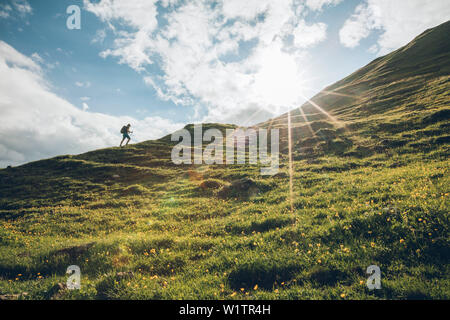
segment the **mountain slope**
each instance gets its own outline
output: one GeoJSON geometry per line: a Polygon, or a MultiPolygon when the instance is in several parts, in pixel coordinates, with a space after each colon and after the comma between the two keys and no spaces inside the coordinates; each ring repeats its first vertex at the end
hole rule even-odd
{"type": "MultiPolygon", "coordinates": [[[[74,156],[66,155],[0,171],[0,298],[49,299],[362,299],[446,299],[450,297],[448,189],[449,105],[449,22],[424,33],[405,47],[377,60],[324,90],[301,108],[291,111],[293,138],[293,199],[290,198],[287,147],[287,114],[260,124],[254,128],[280,128],[282,141],[279,174],[269,177],[261,177],[258,165],[173,165],[170,156],[174,145],[169,136],[121,148],[108,148],[74,156]],[[58,290],[57,282],[66,282],[65,268],[74,264],[81,266],[82,290],[58,290]],[[365,285],[367,279],[366,268],[370,265],[379,265],[382,275],[382,290],[369,291],[365,285]]],[[[217,128],[223,131],[236,126],[207,123],[204,128],[217,128]]]]}
{"type": "MultiPolygon", "coordinates": [[[[379,150],[389,146],[389,139],[395,138],[395,144],[410,144],[416,153],[418,147],[427,149],[449,141],[448,121],[450,117],[450,87],[449,83],[450,67],[450,42],[447,37],[450,30],[450,21],[435,28],[426,31],[404,47],[374,61],[349,76],[326,88],[298,109],[291,111],[294,140],[297,145],[296,151],[301,151],[302,146],[316,147],[315,152],[307,147],[308,154],[315,156],[321,152],[318,141],[307,139],[315,135],[320,129],[337,131],[339,137],[351,139],[338,150],[343,153],[354,151],[359,146],[375,150],[379,150]],[[330,117],[321,111],[318,107],[329,113],[330,117]]],[[[287,113],[258,125],[258,127],[277,127],[283,129],[287,128],[287,113]]]]}

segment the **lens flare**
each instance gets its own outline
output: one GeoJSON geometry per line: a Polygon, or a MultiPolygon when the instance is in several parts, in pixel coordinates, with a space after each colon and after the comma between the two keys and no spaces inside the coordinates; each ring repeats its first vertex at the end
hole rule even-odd
{"type": "Polygon", "coordinates": [[[291,111],[289,111],[288,114],[288,142],[289,162],[289,181],[290,201],[290,207],[292,213],[294,211],[293,200],[293,169],[292,148],[292,142],[291,121],[291,111]]]}
{"type": "Polygon", "coordinates": [[[305,122],[308,127],[309,131],[310,131],[312,136],[315,136],[315,134],[304,112],[302,107],[299,108],[299,109],[303,118],[305,122]]]}
{"type": "Polygon", "coordinates": [[[318,110],[328,117],[331,120],[335,123],[340,125],[343,126],[345,125],[340,121],[338,120],[326,111],[316,103],[315,102],[311,100],[306,98],[307,97],[302,97],[305,99],[313,106],[318,110]]]}

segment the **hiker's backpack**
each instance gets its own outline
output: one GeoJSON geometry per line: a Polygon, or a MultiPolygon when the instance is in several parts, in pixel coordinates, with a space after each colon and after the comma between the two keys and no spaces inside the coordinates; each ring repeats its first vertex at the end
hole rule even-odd
{"type": "Polygon", "coordinates": [[[126,133],[127,129],[127,127],[125,126],[123,126],[120,131],[121,135],[122,134],[126,133]]]}

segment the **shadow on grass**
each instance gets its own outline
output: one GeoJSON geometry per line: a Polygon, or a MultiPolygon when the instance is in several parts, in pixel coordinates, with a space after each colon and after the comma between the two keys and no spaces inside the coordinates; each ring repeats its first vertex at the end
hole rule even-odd
{"type": "MultiPolygon", "coordinates": [[[[69,265],[78,265],[84,274],[94,275],[112,270],[113,266],[111,259],[98,254],[107,250],[99,246],[95,247],[95,243],[88,243],[82,245],[74,246],[56,250],[34,257],[24,254],[19,257],[20,262],[15,261],[11,262],[0,262],[0,276],[4,279],[12,279],[25,280],[34,279],[39,276],[46,277],[54,275],[65,275],[69,265]]],[[[114,252],[115,248],[107,248],[110,252],[114,252]]]]}
{"type": "Polygon", "coordinates": [[[253,231],[258,232],[266,232],[277,228],[281,228],[290,224],[294,223],[295,220],[293,218],[281,217],[275,217],[273,218],[269,218],[262,221],[255,221],[250,224],[243,225],[242,223],[234,223],[226,227],[226,231],[236,234],[241,234],[242,232],[247,233],[252,233],[253,231]]]}
{"type": "Polygon", "coordinates": [[[238,290],[242,288],[249,289],[253,288],[257,284],[261,289],[272,290],[275,285],[282,282],[286,282],[292,280],[299,271],[299,266],[294,263],[286,263],[282,264],[267,260],[260,260],[244,264],[239,266],[229,274],[228,281],[231,288],[238,290]]]}

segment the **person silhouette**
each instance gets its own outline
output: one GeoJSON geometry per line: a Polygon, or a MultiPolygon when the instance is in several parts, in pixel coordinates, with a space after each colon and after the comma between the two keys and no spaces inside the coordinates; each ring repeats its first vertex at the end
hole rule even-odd
{"type": "Polygon", "coordinates": [[[129,135],[129,133],[133,133],[130,130],[131,125],[129,124],[127,125],[122,127],[121,131],[119,131],[123,134],[123,138],[120,144],[120,147],[122,147],[122,143],[123,143],[125,139],[128,139],[125,146],[129,143],[131,139],[129,135]]]}

